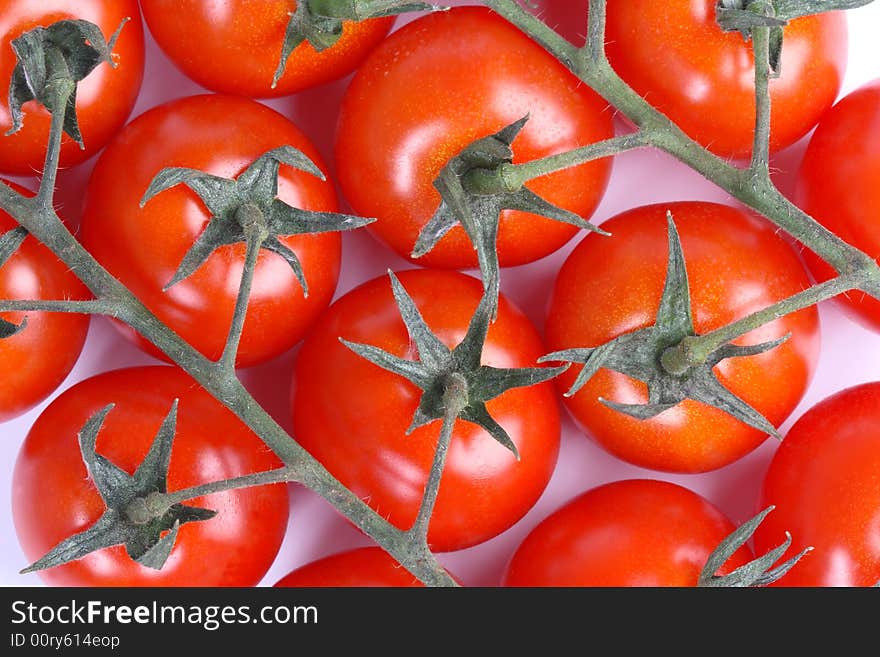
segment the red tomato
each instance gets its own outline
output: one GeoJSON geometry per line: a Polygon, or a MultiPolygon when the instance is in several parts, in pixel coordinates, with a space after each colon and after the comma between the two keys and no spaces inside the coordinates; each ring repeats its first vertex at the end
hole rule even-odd
{"type": "MultiPolygon", "coordinates": [[[[144,54],[143,32],[137,1],[131,0],[0,0],[0,99],[0,134],[5,133],[12,125],[7,96],[13,70],[17,61],[11,46],[12,40],[38,26],[47,27],[58,20],[83,19],[96,24],[108,40],[123,19],[129,17],[113,50],[113,57],[118,66],[114,69],[106,63],[101,64],[77,85],[76,110],[85,151],[66,134],[62,142],[60,165],[66,167],[79,163],[99,151],[122,126],[131,112],[139,92],[143,76],[144,54]]],[[[0,171],[30,175],[42,170],[46,151],[51,114],[35,100],[24,104],[24,119],[22,128],[14,134],[0,138],[0,171]]]]}
{"type": "MultiPolygon", "coordinates": [[[[796,202],[838,236],[875,258],[880,258],[880,150],[880,79],[851,93],[826,114],[810,141],[799,173],[796,202]]],[[[846,310],[860,322],[876,331],[880,329],[880,301],[858,291],[840,297],[846,310]]],[[[833,268],[807,249],[806,259],[812,273],[820,283],[835,276],[833,268]]]]}
{"type": "MultiPolygon", "coordinates": [[[[36,560],[62,540],[90,526],[106,509],[80,457],[77,434],[88,419],[108,404],[115,403],[98,435],[97,452],[131,474],[143,459],[174,399],[179,399],[178,419],[168,478],[169,492],[208,482],[275,468],[281,465],[250,430],[182,371],[167,366],[123,369],[105,373],[78,383],[54,400],[35,422],[22,446],[13,474],[13,513],[18,538],[29,561],[36,560]]],[[[284,484],[232,490],[192,500],[186,503],[219,511],[215,519],[182,524],[174,549],[164,567],[159,571],[140,566],[128,556],[122,545],[92,553],[80,560],[39,573],[47,584],[61,586],[252,586],[259,582],[273,562],[287,528],[288,496],[284,484]]]]}
{"type": "MultiPolygon", "coordinates": [[[[166,166],[185,166],[232,179],[262,154],[273,148],[288,144],[299,149],[326,171],[319,154],[302,132],[282,115],[255,101],[231,96],[201,95],[172,101],[146,112],[126,127],[100,157],[87,188],[81,239],[98,261],[132,290],[157,316],[208,357],[216,358],[222,353],[238,292],[245,251],[243,243],[219,248],[192,276],[163,292],[188,250],[205,227],[210,215],[196,194],[182,185],[157,195],[141,209],[138,203],[155,175],[166,166]]],[[[299,256],[310,292],[306,299],[290,266],[279,256],[264,250],[260,253],[237,363],[245,366],[268,360],[295,345],[318,314],[329,304],[335,290],[340,265],[341,239],[337,233],[281,238],[299,256]]],[[[279,198],[295,207],[321,211],[336,211],[334,185],[283,165],[279,183],[279,198]]],[[[134,339],[134,333],[126,327],[123,332],[134,339]]],[[[146,341],[138,337],[137,343],[147,348],[146,341]]]]}
{"type": "MultiPolygon", "coordinates": [[[[420,390],[406,380],[363,359],[339,342],[339,338],[374,345],[407,359],[418,357],[394,302],[389,279],[384,276],[368,282],[344,295],[329,308],[303,343],[294,370],[293,401],[294,436],[342,482],[398,527],[409,528],[416,517],[439,436],[439,420],[405,435],[419,400],[420,390]]],[[[509,391],[486,404],[491,415],[507,430],[520,453],[521,461],[480,427],[460,420],[456,423],[428,537],[434,550],[449,551],[474,545],[495,536],[517,522],[537,500],[549,480],[557,459],[560,429],[558,411],[551,384],[547,383],[509,391]]],[[[402,272],[399,277],[433,331],[450,349],[460,342],[483,293],[480,281],[456,272],[419,270],[402,272]]],[[[497,321],[489,329],[483,363],[497,367],[533,367],[543,350],[539,337],[525,316],[502,297],[497,321]]]]}
{"type": "MultiPolygon", "coordinates": [[[[724,32],[716,22],[715,11],[718,0],[628,0],[624,2],[609,2],[607,10],[607,52],[613,67],[640,95],[674,121],[690,136],[714,152],[725,157],[744,158],[751,154],[755,121],[754,61],[751,42],[746,42],[738,32],[724,32]]],[[[772,108],[770,148],[775,151],[790,145],[805,135],[835,101],[841,85],[847,59],[847,28],[843,11],[794,19],[785,27],[780,77],[770,81],[772,108]]]]}
{"type": "Polygon", "coordinates": [[[793,537],[792,554],[808,546],[816,548],[779,584],[793,586],[872,586],[880,581],[880,487],[877,482],[880,469],[880,381],[853,387],[835,394],[816,405],[799,419],[791,429],[775,454],[766,474],[761,495],[762,505],[773,504],[777,507],[755,534],[755,548],[760,551],[774,546],[782,532],[789,531],[793,537]]]}
{"type": "MultiPolygon", "coordinates": [[[[27,327],[12,337],[0,340],[0,370],[7,372],[5,384],[0,387],[0,423],[25,412],[44,399],[57,388],[70,372],[81,353],[89,327],[89,316],[69,313],[2,313],[2,318],[17,324],[27,319],[27,327]]],[[[67,266],[34,238],[29,235],[18,249],[0,268],[0,298],[9,299],[44,300],[91,299],[89,292],[67,266]]],[[[0,210],[0,235],[19,226],[10,216],[0,210]]],[[[4,181],[19,192],[31,195],[29,191],[13,183],[4,181]]]]}
{"type": "Polygon", "coordinates": [[[379,547],[365,547],[335,554],[307,564],[293,571],[276,583],[274,587],[422,587],[422,583],[379,547]]]}
{"type": "MultiPolygon", "coordinates": [[[[619,335],[654,324],[664,284],[668,256],[666,210],[672,211],[680,234],[689,278],[695,328],[699,334],[718,328],[807,288],[810,282],[795,252],[770,224],[730,207],[705,202],[682,202],[638,207],[603,223],[612,238],[585,238],[565,261],[554,286],[546,327],[546,341],[550,350],[598,346],[619,335]]],[[[575,396],[566,399],[567,407],[581,428],[612,454],[639,466],[671,472],[703,472],[729,464],[756,448],[768,437],[720,410],[688,400],[646,422],[615,412],[597,400],[601,397],[623,403],[647,403],[645,384],[603,368],[575,396]]],[[[759,328],[738,340],[736,344],[757,344],[792,333],[790,341],[762,355],[724,360],[714,370],[720,381],[778,427],[799,403],[812,376],[819,353],[819,327],[817,310],[809,308],[759,328]]],[[[561,391],[568,391],[579,370],[574,366],[557,379],[561,391]]]]}
{"type": "Polygon", "coordinates": [[[282,45],[290,14],[295,11],[297,4],[294,0],[224,0],[218,3],[201,0],[142,0],[141,4],[149,29],[159,45],[184,73],[208,89],[254,97],[266,97],[286,95],[343,77],[355,69],[367,55],[387,34],[394,22],[393,17],[345,23],[342,36],[336,44],[319,53],[309,43],[302,43],[293,52],[287,62],[285,72],[274,89],[270,87],[281,55],[282,45]]]}
{"type": "MultiPolygon", "coordinates": [[[[707,500],[680,485],[654,480],[626,480],[603,485],[588,491],[566,504],[535,527],[514,553],[504,576],[504,586],[593,586],[608,587],[637,586],[697,586],[699,576],[712,552],[735,528],[734,524],[707,500]]],[[[744,546],[739,549],[723,567],[720,574],[726,574],[752,560],[752,553],[744,546]]]]}
{"type": "MultiPolygon", "coordinates": [[[[396,31],[374,51],[357,73],[343,100],[335,152],[342,191],[358,213],[379,218],[368,229],[404,257],[409,257],[419,233],[439,206],[440,198],[432,183],[448,160],[478,138],[488,136],[529,113],[531,118],[513,144],[516,162],[532,160],[612,137],[611,115],[605,103],[529,37],[489,10],[478,7],[462,7],[424,16],[396,31]]],[[[507,211],[502,216],[497,246],[502,267],[532,262],[557,250],[575,235],[577,228],[526,213],[507,211]]],[[[553,203],[588,218],[592,214],[604,193],[610,172],[610,160],[602,160],[530,181],[527,187],[553,203]]],[[[427,255],[415,261],[430,267],[460,268],[477,266],[476,254],[463,229],[458,225],[427,255]]]]}

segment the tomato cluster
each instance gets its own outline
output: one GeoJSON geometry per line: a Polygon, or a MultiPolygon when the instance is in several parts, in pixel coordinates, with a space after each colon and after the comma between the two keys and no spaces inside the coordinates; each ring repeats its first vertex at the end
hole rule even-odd
{"type": "MultiPolygon", "coordinates": [[[[291,17],[303,16],[293,0],[262,2],[0,0],[0,84],[15,79],[12,40],[35,27],[70,18],[93,21],[108,38],[127,16],[110,63],[101,64],[77,89],[76,108],[85,150],[65,135],[59,164],[65,169],[97,154],[71,181],[84,204],[74,232],[96,261],[137,296],[144,307],[209,360],[222,359],[237,306],[248,247],[231,232],[247,199],[230,211],[217,194],[248,177],[257,158],[290,146],[315,167],[279,156],[271,201],[310,225],[343,211],[375,220],[366,229],[379,241],[305,227],[261,243],[235,362],[255,389],[273,391],[275,417],[336,479],[390,523],[405,531],[417,520],[443,423],[415,421],[432,392],[356,354],[355,342],[400,363],[430,357],[411,330],[415,315],[448,352],[467,339],[491,285],[461,271],[480,265],[467,222],[447,228],[431,252],[415,258],[416,243],[447,197],[437,179],[464,148],[528,116],[512,143],[511,168],[630,132],[602,99],[530,37],[485,7],[459,7],[395,22],[392,17],[346,22],[321,46],[306,37],[277,70],[291,17]],[[195,83],[157,105],[145,99],[131,120],[145,71],[144,25],[169,61],[195,83]],[[335,111],[332,148],[291,121],[291,93],[335,111]],[[181,268],[210,233],[218,241],[181,277],[181,268]],[[180,175],[158,193],[147,193],[170,169],[180,175]]],[[[496,584],[508,586],[692,586],[735,523],[678,477],[705,472],[705,489],[767,441],[768,433],[693,397],[642,420],[620,412],[623,406],[652,403],[650,384],[605,366],[580,386],[583,364],[574,363],[551,382],[513,387],[484,400],[489,417],[460,415],[454,426],[426,541],[456,573],[471,548],[494,542],[506,568],[496,584]],[[605,460],[625,475],[612,482],[572,456],[605,460]]],[[[704,335],[833,277],[832,268],[810,252],[804,255],[767,220],[730,203],[689,200],[627,207],[610,219],[601,210],[614,159],[607,157],[538,176],[526,188],[562,212],[598,222],[610,237],[508,205],[498,216],[497,249],[503,283],[483,345],[480,373],[540,367],[547,353],[594,348],[654,325],[664,301],[673,253],[669,215],[680,239],[694,332],[704,335]],[[527,300],[527,314],[510,299],[527,300]]],[[[101,462],[133,476],[172,407],[178,410],[166,486],[170,492],[283,465],[246,425],[144,337],[118,318],[106,321],[145,353],[127,352],[144,367],[101,368],[52,397],[79,359],[90,323],[86,314],[7,313],[1,318],[19,331],[0,341],[0,423],[42,405],[22,444],[14,467],[12,516],[24,556],[33,563],[67,538],[95,524],[111,501],[81,454],[83,426],[106,412],[94,448],[101,462]]],[[[755,508],[776,507],[754,536],[754,554],[765,554],[793,533],[792,550],[815,548],[780,584],[869,586],[880,580],[880,486],[880,382],[845,390],[813,407],[790,428],[766,472],[736,483],[755,508]]],[[[880,258],[880,128],[880,86],[867,85],[832,107],[841,89],[847,50],[845,17],[830,13],[793,19],[784,30],[780,77],[771,83],[771,151],[787,148],[815,128],[798,175],[795,201],[840,237],[880,258]]],[[[615,72],[698,143],[729,159],[749,157],[755,121],[754,63],[746,40],[717,26],[713,0],[608,2],[608,57],[615,72]]],[[[289,490],[282,483],[200,496],[186,503],[218,511],[215,517],[181,525],[170,557],[160,571],[135,562],[119,544],[40,572],[52,585],[257,585],[293,558],[278,558],[288,528],[289,490]]],[[[711,370],[721,385],[776,427],[783,426],[804,398],[820,360],[818,310],[809,306],[736,338],[737,347],[783,340],[773,349],[718,361],[711,370]]],[[[271,582],[279,586],[413,586],[419,580],[358,533],[349,550],[321,544],[321,558],[271,582]]],[[[92,294],[56,256],[30,236],[0,266],[0,298],[87,301],[92,294]]],[[[51,116],[38,99],[25,102],[23,127],[0,141],[0,173],[19,177],[42,169],[51,116]]],[[[880,325],[879,302],[859,296],[843,302],[874,330],[880,325]]],[[[751,546],[741,546],[716,574],[725,575],[754,558],[751,546]]],[[[92,352],[125,349],[110,330],[92,352]]],[[[0,102],[3,131],[14,125],[10,105],[0,102]]],[[[0,212],[0,237],[16,227],[14,219],[0,212]]]]}

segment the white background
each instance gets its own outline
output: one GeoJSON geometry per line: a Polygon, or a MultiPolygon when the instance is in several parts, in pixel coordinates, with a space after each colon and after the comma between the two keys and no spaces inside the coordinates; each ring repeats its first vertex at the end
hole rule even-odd
{"type": "MultiPolygon", "coordinates": [[[[529,514],[511,529],[487,543],[440,558],[467,585],[496,586],[509,556],[531,528],[564,502],[601,483],[632,477],[645,477],[675,481],[707,497],[739,524],[754,513],[760,480],[776,445],[771,439],[747,457],[716,472],[699,475],[666,475],[624,464],[594,445],[564,416],[562,448],[558,467],[546,492],[529,514]]],[[[733,203],[727,195],[666,155],[653,152],[637,152],[617,157],[610,187],[593,220],[600,222],[629,207],[655,202],[699,199],[733,203]]],[[[823,344],[819,368],[803,402],[783,428],[783,432],[807,409],[830,394],[852,385],[880,378],[880,338],[843,317],[832,303],[821,306],[823,344]]],[[[320,557],[370,542],[322,500],[303,488],[291,488],[291,512],[288,536],[263,584],[272,584],[296,566],[320,557]]],[[[27,563],[17,543],[11,515],[11,477],[17,453],[29,427],[51,398],[27,414],[0,426],[0,585],[40,585],[38,575],[17,575],[27,563]]],[[[326,109],[336,106],[347,84],[347,79],[297,96],[266,102],[299,123],[331,162],[335,113],[326,109]]],[[[155,362],[119,337],[102,318],[94,320],[83,355],[61,390],[90,375],[111,369],[155,362]]],[[[843,94],[880,75],[877,34],[880,29],[880,3],[849,12],[850,56],[843,94]]],[[[504,292],[526,311],[539,328],[543,323],[546,299],[555,271],[577,242],[579,237],[558,253],[539,262],[504,272],[504,292]]],[[[345,235],[343,268],[337,295],[391,268],[405,268],[409,265],[363,233],[345,235]]],[[[204,90],[175,70],[147,34],[147,60],[143,90],[133,115],[171,98],[198,93],[204,90]]],[[[255,396],[288,428],[288,385],[294,351],[269,364],[243,373],[255,396]]],[[[58,201],[67,217],[79,217],[80,195],[94,161],[60,173],[58,201]]],[[[801,158],[805,140],[777,156],[773,163],[784,190],[801,158]]],[[[569,5],[586,5],[585,0],[577,0],[569,5]]]]}

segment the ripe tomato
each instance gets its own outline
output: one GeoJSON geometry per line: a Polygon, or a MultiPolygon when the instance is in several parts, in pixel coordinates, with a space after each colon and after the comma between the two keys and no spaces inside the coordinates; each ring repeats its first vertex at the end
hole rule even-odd
{"type": "Polygon", "coordinates": [[[880,382],[872,382],[844,390],[820,402],[800,418],[791,429],[775,454],[766,474],[761,495],[762,503],[773,504],[777,507],[755,534],[755,546],[758,551],[769,547],[782,531],[790,531],[793,537],[792,553],[810,545],[816,548],[779,584],[794,586],[872,586],[880,580],[880,544],[876,538],[880,522],[880,487],[877,482],[880,469],[880,382]]]}
{"type": "MultiPolygon", "coordinates": [[[[412,383],[359,357],[339,342],[339,338],[374,345],[408,360],[417,356],[396,306],[387,276],[370,281],[344,295],[329,308],[303,343],[295,365],[292,402],[295,437],[342,482],[398,527],[409,528],[417,515],[438,439],[441,422],[434,422],[405,436],[421,394],[412,383]]],[[[450,551],[474,545],[495,536],[517,522],[537,500],[549,480],[557,459],[560,431],[558,409],[551,384],[512,389],[486,404],[491,415],[507,430],[520,453],[521,461],[480,427],[461,420],[456,423],[428,536],[429,542],[436,551],[450,551]]],[[[450,349],[461,341],[483,292],[478,280],[453,271],[417,270],[403,272],[398,276],[433,331],[450,349]]],[[[489,329],[483,363],[497,367],[533,367],[543,348],[537,333],[524,315],[502,297],[497,321],[489,329]]]]}
{"type": "MultiPolygon", "coordinates": [[[[681,202],[640,207],[617,216],[602,224],[613,236],[599,239],[585,238],[573,251],[559,272],[551,299],[545,335],[550,350],[598,346],[622,334],[654,324],[664,284],[667,260],[667,209],[673,213],[680,234],[688,273],[695,328],[702,335],[809,287],[809,279],[796,254],[770,224],[730,207],[707,202],[681,202]]],[[[567,407],[583,430],[611,453],[638,466],[673,472],[704,472],[732,463],[758,446],[768,437],[722,411],[689,399],[652,419],[643,422],[613,410],[598,401],[599,397],[623,403],[647,403],[646,386],[624,375],[602,369],[575,396],[566,399],[567,407]]],[[[817,310],[809,308],[762,327],[737,340],[737,344],[758,344],[792,333],[790,341],[762,355],[724,360],[714,370],[720,381],[777,426],[792,412],[806,390],[818,359],[819,327],[817,310]]],[[[573,367],[556,380],[563,392],[569,390],[579,370],[573,367]]]]}
{"type": "Polygon", "coordinates": [[[345,23],[342,37],[336,44],[319,53],[309,43],[301,43],[290,56],[284,73],[273,90],[270,86],[281,55],[282,45],[290,14],[296,10],[297,2],[293,0],[229,0],[207,3],[202,0],[142,0],[141,5],[149,29],[159,45],[184,73],[203,86],[211,90],[255,97],[269,97],[286,95],[343,77],[355,69],[372,49],[386,36],[394,21],[393,17],[345,23]]]}
{"type": "Polygon", "coordinates": [[[274,587],[422,587],[422,583],[398,563],[389,554],[379,547],[365,547],[335,554],[307,564],[293,571],[276,583],[274,587]]]}
{"type": "MultiPolygon", "coordinates": [[[[735,528],[734,524],[706,499],[679,485],[660,481],[635,479],[610,483],[590,490],[564,505],[534,528],[514,553],[504,576],[504,586],[695,586],[710,554],[735,528]]],[[[725,564],[720,574],[728,573],[753,559],[751,553],[744,545],[725,564]]]]}
{"type": "MultiPolygon", "coordinates": [[[[611,115],[602,101],[529,37],[489,10],[478,7],[461,7],[424,16],[396,31],[377,48],[358,71],[342,102],[335,153],[342,191],[358,213],[378,218],[368,229],[404,257],[409,257],[418,235],[438,207],[440,198],[432,183],[446,162],[475,140],[494,133],[529,113],[531,118],[513,144],[516,162],[529,161],[612,137],[611,115]]],[[[504,211],[497,242],[502,267],[532,262],[557,250],[575,235],[577,228],[522,212],[504,211]]],[[[604,192],[610,172],[610,161],[604,159],[530,181],[528,188],[553,203],[587,218],[593,213],[604,192]]],[[[460,268],[477,266],[476,254],[463,229],[456,225],[431,253],[415,261],[430,267],[460,268]]]]}
{"type": "MultiPolygon", "coordinates": [[[[755,121],[754,64],[751,42],[746,42],[738,32],[724,32],[716,22],[715,11],[717,0],[630,0],[607,3],[607,52],[612,66],[640,95],[674,121],[690,136],[714,152],[725,157],[744,158],[751,154],[755,121]]],[[[770,81],[772,109],[770,149],[778,150],[795,142],[806,134],[834,102],[840,89],[847,59],[846,19],[842,11],[795,19],[785,27],[781,63],[781,77],[770,81]]]]}
{"type": "MultiPolygon", "coordinates": [[[[113,50],[113,57],[117,65],[115,69],[103,62],[77,86],[76,111],[85,151],[66,134],[62,143],[60,164],[63,168],[74,165],[97,153],[123,125],[133,108],[142,82],[144,62],[143,32],[137,1],[130,0],[0,0],[0,99],[0,134],[5,133],[12,125],[7,96],[13,70],[17,61],[11,46],[12,40],[38,26],[46,27],[55,22],[67,19],[84,19],[96,24],[108,40],[124,18],[129,17],[113,50]]],[[[30,175],[43,169],[51,116],[46,109],[35,101],[29,101],[23,108],[25,115],[22,128],[14,134],[0,138],[0,171],[16,174],[30,175]]]]}
{"type": "MultiPolygon", "coordinates": [[[[880,79],[851,93],[826,114],[811,139],[799,171],[796,202],[838,236],[875,258],[880,258],[880,169],[880,79]]],[[[844,307],[853,317],[874,330],[880,330],[880,302],[867,295],[856,292],[839,297],[844,307]]],[[[835,275],[833,268],[810,251],[806,251],[807,264],[818,281],[826,281],[835,275]]]]}
{"type": "MultiPolygon", "coordinates": [[[[23,444],[13,473],[13,513],[18,538],[29,561],[36,560],[65,538],[87,528],[104,512],[105,506],[88,475],[80,455],[77,434],[90,417],[109,403],[115,403],[98,435],[97,452],[132,474],[145,456],[174,399],[179,399],[178,421],[168,477],[169,492],[213,481],[279,467],[280,463],[240,421],[183,372],[171,367],[157,366],[114,370],[82,381],[55,399],[35,422],[23,444]]],[[[287,528],[288,496],[284,484],[227,491],[192,500],[189,504],[219,511],[215,519],[182,524],[174,549],[164,567],[158,571],[141,566],[128,557],[122,545],[92,553],[80,560],[39,572],[46,584],[62,586],[249,586],[257,584],[273,562],[287,528]]]]}
{"type": "MultiPolygon", "coordinates": [[[[2,318],[17,324],[27,319],[26,328],[10,338],[0,339],[0,370],[4,371],[6,380],[0,388],[0,423],[25,412],[44,399],[57,388],[70,372],[81,353],[89,327],[89,316],[69,313],[2,313],[2,318]]],[[[18,249],[0,268],[0,298],[8,299],[45,300],[90,299],[90,293],[74,274],[53,253],[29,235],[18,249]]],[[[19,226],[10,216],[0,210],[0,235],[19,226]]],[[[5,181],[17,191],[30,195],[29,191],[13,183],[5,181]]]]}
{"type": "MultiPolygon", "coordinates": [[[[296,126],[272,109],[249,99],[219,95],[201,95],[175,100],[144,113],[127,126],[100,157],[87,187],[81,239],[101,264],[128,286],[156,315],[207,356],[215,358],[222,354],[239,287],[245,249],[241,243],[217,249],[193,275],[163,292],[187,251],[207,224],[210,214],[196,194],[182,185],[159,194],[141,209],[138,203],[155,175],[166,166],[191,167],[227,178],[235,177],[264,152],[284,144],[298,148],[326,171],[317,151],[296,126]]],[[[330,301],[335,290],[340,265],[341,239],[336,233],[281,238],[299,256],[310,292],[306,298],[290,266],[280,257],[264,250],[260,253],[237,363],[243,367],[267,360],[291,348],[330,301]]],[[[323,211],[336,211],[336,198],[332,184],[283,165],[279,182],[279,198],[295,207],[323,211]]],[[[134,332],[124,326],[124,333],[135,340],[134,332]]],[[[146,348],[148,342],[137,336],[137,343],[146,348]]]]}

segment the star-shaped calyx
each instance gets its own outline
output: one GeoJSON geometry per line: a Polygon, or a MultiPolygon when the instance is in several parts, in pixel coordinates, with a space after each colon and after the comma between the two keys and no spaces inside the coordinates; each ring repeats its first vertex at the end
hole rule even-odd
{"type": "Polygon", "coordinates": [[[667,212],[669,253],[665,286],[654,325],[625,334],[597,347],[566,349],[541,357],[540,362],[562,361],[584,365],[566,396],[572,396],[601,368],[617,371],[648,385],[648,404],[624,404],[605,399],[599,400],[614,410],[642,420],[654,417],[689,398],[722,410],[748,425],[781,439],[777,430],[763,415],[723,386],[712,369],[724,359],[755,355],[771,350],[787,340],[790,334],[769,342],[750,346],[740,346],[728,343],[708,355],[704,362],[689,367],[682,373],[671,373],[663,364],[663,353],[686,338],[695,336],[687,274],[680,239],[671,214],[667,212]]]}
{"type": "Polygon", "coordinates": [[[316,51],[320,52],[334,45],[342,37],[344,21],[358,21],[401,14],[410,12],[447,10],[447,8],[421,2],[401,2],[397,0],[301,0],[290,16],[285,32],[280,59],[270,87],[275,88],[279,79],[283,76],[287,62],[293,50],[303,42],[308,42],[316,51]]]}
{"type": "Polygon", "coordinates": [[[739,548],[746,544],[766,517],[776,507],[770,506],[732,532],[710,555],[698,579],[698,587],[761,587],[766,586],[780,579],[794,567],[813,547],[808,547],[793,557],[779,565],[775,565],[791,546],[792,538],[787,531],[784,542],[767,553],[725,575],[716,575],[722,566],[730,559],[739,548]]]}
{"type": "Polygon", "coordinates": [[[402,358],[374,346],[340,340],[349,348],[360,356],[382,368],[406,378],[422,391],[419,404],[407,433],[438,419],[447,420],[450,415],[480,426],[518,457],[516,446],[507,432],[488,412],[486,402],[513,388],[530,386],[547,381],[559,375],[567,367],[497,368],[481,364],[481,356],[487,335],[494,303],[489,294],[484,294],[472,318],[465,336],[455,348],[449,349],[428,327],[416,305],[396,276],[389,272],[394,297],[411,340],[418,352],[418,360],[413,361],[402,358]]]}
{"type": "Polygon", "coordinates": [[[304,295],[308,296],[308,286],[299,260],[295,253],[277,238],[301,234],[312,234],[355,229],[371,223],[373,219],[344,214],[304,210],[290,206],[277,198],[279,166],[285,164],[325,180],[323,173],[304,153],[290,146],[283,146],[269,151],[258,158],[235,179],[227,179],[190,168],[171,167],[161,170],[152,181],[140,203],[142,208],[154,196],[179,184],[184,184],[197,194],[211,214],[208,224],[185,255],[177,271],[164,289],[169,288],[194,273],[215,249],[223,245],[260,240],[260,247],[281,256],[290,266],[302,287],[304,295]]]}
{"type": "Polygon", "coordinates": [[[175,401],[159,429],[146,456],[133,474],[129,474],[95,451],[97,437],[106,418],[113,408],[112,404],[99,411],[87,421],[78,436],[81,453],[89,475],[106,506],[103,515],[89,528],[62,541],[47,554],[21,572],[26,573],[54,567],[79,559],[94,551],[117,545],[124,545],[130,557],[141,565],[158,570],[164,565],[174,545],[180,525],[190,522],[208,520],[216,515],[215,511],[181,504],[163,505],[155,500],[167,492],[167,477],[176,425],[178,401],[175,401]]]}
{"type": "MultiPolygon", "coordinates": [[[[22,227],[18,226],[0,235],[0,266],[1,268],[12,255],[20,246],[27,235],[27,231],[22,227]]],[[[17,333],[25,327],[26,322],[17,325],[0,317],[0,339],[7,338],[17,333]]]]}
{"type": "Polygon", "coordinates": [[[12,123],[7,135],[17,132],[23,125],[23,105],[34,98],[50,112],[65,111],[63,130],[80,145],[84,147],[75,111],[76,97],[76,83],[82,80],[102,62],[106,62],[113,67],[117,66],[112,57],[112,50],[124,25],[129,19],[125,18],[110,39],[106,40],[99,27],[85,20],[62,20],[45,27],[36,27],[13,40],[11,45],[18,60],[12,74],[8,100],[12,123]],[[55,107],[54,95],[56,86],[66,81],[72,82],[74,86],[67,99],[66,108],[55,107]]]}
{"type": "Polygon", "coordinates": [[[497,297],[500,277],[498,255],[496,246],[501,212],[505,210],[518,210],[542,216],[605,235],[608,234],[571,211],[557,207],[534,193],[520,183],[511,183],[504,175],[504,167],[512,164],[513,156],[512,144],[530,118],[526,116],[494,134],[475,141],[447,162],[433,183],[442,198],[438,209],[419,234],[411,255],[417,258],[429,253],[454,226],[461,224],[475,248],[480,269],[487,288],[497,297]]]}

